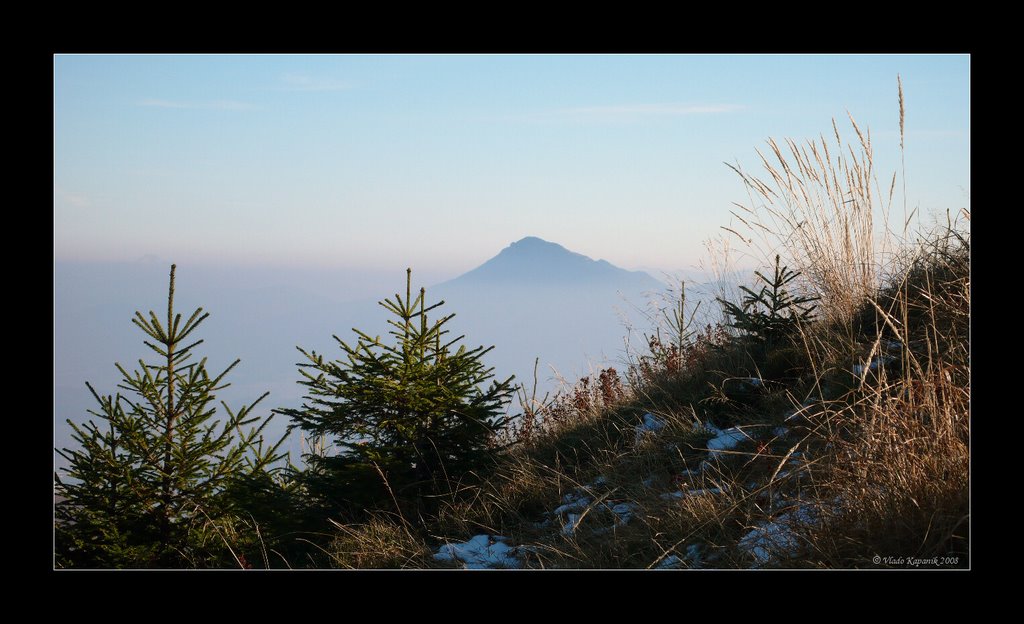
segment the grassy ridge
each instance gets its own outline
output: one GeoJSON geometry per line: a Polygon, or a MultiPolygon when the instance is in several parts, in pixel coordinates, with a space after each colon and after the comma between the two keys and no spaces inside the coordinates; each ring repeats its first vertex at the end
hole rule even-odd
{"type": "Polygon", "coordinates": [[[846,145],[834,123],[833,136],[804,144],[770,142],[761,177],[736,169],[750,192],[750,203],[733,214],[739,222],[726,229],[767,265],[776,253],[802,277],[791,288],[819,298],[816,321],[797,324],[787,338],[766,346],[733,327],[721,326],[692,331],[679,320],[671,340],[652,339],[649,352],[635,358],[623,378],[609,370],[547,403],[522,394],[524,418],[492,470],[470,485],[453,477],[450,495],[437,500],[437,513],[410,523],[398,508],[378,512],[370,523],[340,526],[327,555],[337,567],[443,567],[455,564],[433,559],[439,545],[483,534],[506,537],[527,568],[768,567],[844,568],[969,566],[970,214],[965,210],[925,233],[911,234],[912,219],[904,215],[895,229],[889,216],[897,199],[897,176],[880,186],[873,171],[871,139],[850,119],[858,141],[846,145]],[[716,450],[724,434],[738,444],[716,450]]]}

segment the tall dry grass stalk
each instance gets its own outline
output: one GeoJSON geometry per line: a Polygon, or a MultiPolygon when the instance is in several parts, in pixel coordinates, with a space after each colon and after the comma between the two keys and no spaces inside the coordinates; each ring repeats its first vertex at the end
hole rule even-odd
{"type": "Polygon", "coordinates": [[[907,248],[895,264],[884,288],[866,302],[861,311],[859,339],[871,348],[865,358],[876,358],[888,345],[887,365],[869,372],[865,367],[852,391],[845,395],[841,410],[824,409],[816,422],[818,435],[833,451],[823,456],[819,485],[824,500],[841,501],[845,513],[830,517],[811,537],[814,562],[825,567],[906,567],[899,558],[939,559],[931,567],[967,567],[970,563],[970,251],[970,235],[959,221],[950,220],[943,228],[922,236],[920,243],[907,248]]]}
{"type": "MultiPolygon", "coordinates": [[[[891,228],[889,219],[897,178],[894,171],[886,193],[877,178],[870,129],[862,131],[850,113],[847,117],[858,140],[851,142],[842,139],[836,120],[832,120],[833,135],[827,138],[824,134],[800,144],[789,138],[781,143],[769,137],[767,151],[757,150],[764,173],[760,176],[745,171],[738,165],[726,164],[739,175],[747,187],[749,201],[747,205],[736,203],[734,227],[723,228],[749,247],[755,259],[767,266],[774,254],[780,254],[789,266],[802,272],[812,288],[822,297],[822,309],[840,319],[852,313],[858,304],[878,288],[882,274],[899,240],[904,238],[911,219],[905,216],[899,232],[891,228]]],[[[901,155],[904,142],[904,113],[901,81],[899,85],[901,155]]]]}

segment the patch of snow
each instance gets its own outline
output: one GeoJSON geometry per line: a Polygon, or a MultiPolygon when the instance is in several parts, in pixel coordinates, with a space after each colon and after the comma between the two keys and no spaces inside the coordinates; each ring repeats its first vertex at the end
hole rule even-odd
{"type": "Polygon", "coordinates": [[[681,499],[688,496],[699,496],[707,494],[723,494],[723,489],[716,487],[712,488],[692,489],[685,491],[679,490],[679,491],[664,493],[660,495],[661,499],[666,500],[681,499]]]}
{"type": "Polygon", "coordinates": [[[723,451],[732,450],[742,442],[751,438],[746,433],[737,428],[731,428],[722,432],[717,437],[713,438],[706,443],[709,450],[709,456],[714,457],[723,451]]]}
{"type": "Polygon", "coordinates": [[[565,524],[562,530],[563,534],[571,537],[577,529],[581,519],[581,514],[569,513],[565,524]]]}
{"type": "Polygon", "coordinates": [[[690,567],[696,568],[701,566],[701,555],[702,549],[699,544],[692,544],[687,547],[685,558],[691,561],[690,567]]]}
{"type": "Polygon", "coordinates": [[[819,513],[816,507],[810,504],[802,504],[795,510],[785,515],[788,521],[795,522],[805,525],[817,524],[819,517],[819,513]]]}
{"type": "MultiPolygon", "coordinates": [[[[585,496],[572,497],[570,496],[565,504],[557,507],[555,509],[552,513],[558,515],[572,511],[583,511],[590,503],[590,499],[585,496]]],[[[566,498],[561,499],[566,501],[566,498]]]]}
{"type": "Polygon", "coordinates": [[[690,469],[685,470],[681,472],[676,476],[676,480],[683,482],[688,479],[697,477],[701,474],[702,470],[703,462],[696,470],[690,469]]]}
{"type": "Polygon", "coordinates": [[[655,569],[677,569],[683,566],[683,561],[676,555],[670,555],[665,558],[657,565],[655,569]]]}
{"type": "Polygon", "coordinates": [[[799,545],[795,536],[786,525],[779,522],[771,522],[752,530],[739,541],[738,546],[752,555],[758,565],[764,564],[770,561],[775,553],[794,554],[799,545]]]}
{"type": "Polygon", "coordinates": [[[590,487],[597,487],[602,486],[607,484],[607,479],[604,475],[599,475],[590,485],[590,487]]]}
{"type": "Polygon", "coordinates": [[[788,434],[788,428],[781,426],[777,426],[771,432],[773,436],[781,438],[782,437],[786,437],[788,434]]]}
{"type": "Polygon", "coordinates": [[[564,504],[555,509],[552,513],[555,515],[560,515],[572,512],[579,512],[586,508],[591,503],[591,499],[586,497],[579,497],[564,504]]]}
{"type": "Polygon", "coordinates": [[[612,513],[616,515],[617,523],[626,524],[633,518],[636,507],[633,503],[626,502],[617,504],[611,508],[612,513]]]}
{"type": "Polygon", "coordinates": [[[754,557],[756,567],[769,562],[775,555],[792,556],[797,554],[801,545],[801,541],[794,528],[800,525],[809,525],[817,523],[817,512],[813,506],[805,504],[790,512],[780,515],[775,521],[764,524],[750,531],[738,543],[738,547],[748,552],[754,557]]]}
{"type": "Polygon", "coordinates": [[[520,563],[515,548],[508,545],[506,537],[480,534],[463,543],[447,543],[441,546],[433,558],[440,561],[460,561],[465,569],[509,568],[519,567],[520,563]]]}
{"type": "Polygon", "coordinates": [[[687,490],[686,495],[689,496],[698,496],[708,494],[722,494],[723,490],[718,487],[712,487],[714,488],[696,489],[687,490]]]}
{"type": "Polygon", "coordinates": [[[756,390],[763,389],[765,385],[762,379],[755,377],[737,377],[725,379],[722,383],[722,389],[727,393],[748,393],[756,390]]]}
{"type": "Polygon", "coordinates": [[[664,428],[665,424],[662,420],[650,413],[646,413],[644,416],[644,426],[647,430],[656,431],[664,428]]]}
{"type": "Polygon", "coordinates": [[[641,482],[643,486],[648,488],[652,488],[658,480],[656,476],[652,476],[645,479],[641,482]]]}
{"type": "Polygon", "coordinates": [[[642,439],[647,433],[651,433],[659,431],[665,427],[665,422],[650,413],[645,413],[643,416],[643,424],[636,426],[636,440],[638,441],[642,439]]]}

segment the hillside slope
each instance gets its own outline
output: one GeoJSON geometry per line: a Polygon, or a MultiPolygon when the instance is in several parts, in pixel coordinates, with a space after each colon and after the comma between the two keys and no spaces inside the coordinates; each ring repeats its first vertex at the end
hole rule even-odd
{"type": "Polygon", "coordinates": [[[657,351],[636,362],[626,385],[608,375],[580,384],[553,404],[532,406],[531,427],[519,428],[491,475],[464,495],[453,494],[421,532],[383,513],[334,542],[333,563],[341,567],[573,568],[969,568],[969,372],[970,234],[950,232],[921,246],[900,273],[842,322],[822,319],[801,328],[786,341],[763,349],[742,334],[721,330],[697,336],[678,354],[657,351]]]}

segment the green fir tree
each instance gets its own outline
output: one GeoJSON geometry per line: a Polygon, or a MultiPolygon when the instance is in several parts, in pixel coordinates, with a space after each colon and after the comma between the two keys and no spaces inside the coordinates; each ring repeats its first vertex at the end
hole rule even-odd
{"type": "Polygon", "coordinates": [[[809,304],[819,299],[813,296],[793,295],[789,289],[791,283],[801,274],[781,265],[780,256],[776,255],[773,277],[768,277],[759,271],[754,272],[759,281],[764,283],[757,292],[746,286],[739,286],[746,294],[743,298],[741,306],[719,298],[718,300],[732,320],[731,326],[743,332],[754,340],[769,349],[780,344],[795,334],[799,327],[813,320],[816,306],[809,304]]]}
{"type": "Polygon", "coordinates": [[[57,450],[69,463],[55,475],[56,502],[55,517],[56,564],[60,567],[116,568],[249,567],[244,552],[248,514],[241,507],[234,488],[263,481],[273,472],[282,440],[265,447],[262,432],[270,420],[249,415],[266,394],[235,412],[223,403],[224,415],[218,415],[214,394],[227,386],[223,378],[238,364],[238,359],[215,377],[207,371],[205,359],[191,363],[193,349],[203,341],[186,342],[207,316],[199,307],[186,321],[174,311],[175,265],[171,266],[166,323],[150,311],[148,319],[138,312],[132,320],[150,339],[143,342],[160,357],[154,364],[141,361],[133,373],[116,363],[123,378],[116,395],[101,396],[87,383],[100,408],[89,412],[98,419],[80,425],[68,420],[79,448],[57,450]]]}
{"type": "Polygon", "coordinates": [[[379,303],[394,317],[388,320],[394,342],[390,344],[354,329],[359,339],[353,346],[335,336],[345,356],[343,360],[329,361],[319,354],[299,349],[309,361],[298,366],[309,391],[302,409],[280,410],[313,439],[332,438],[338,452],[307,455],[307,479],[311,492],[321,497],[331,514],[340,508],[356,512],[374,505],[389,505],[394,496],[422,511],[425,494],[445,492],[490,459],[496,434],[505,426],[504,406],[513,394],[512,377],[500,382],[493,380],[493,368],[487,368],[481,360],[492,348],[455,346],[464,336],[449,340],[446,325],[455,314],[427,317],[445,302],[426,305],[424,288],[412,297],[411,269],[407,271],[407,293],[379,303]]]}

